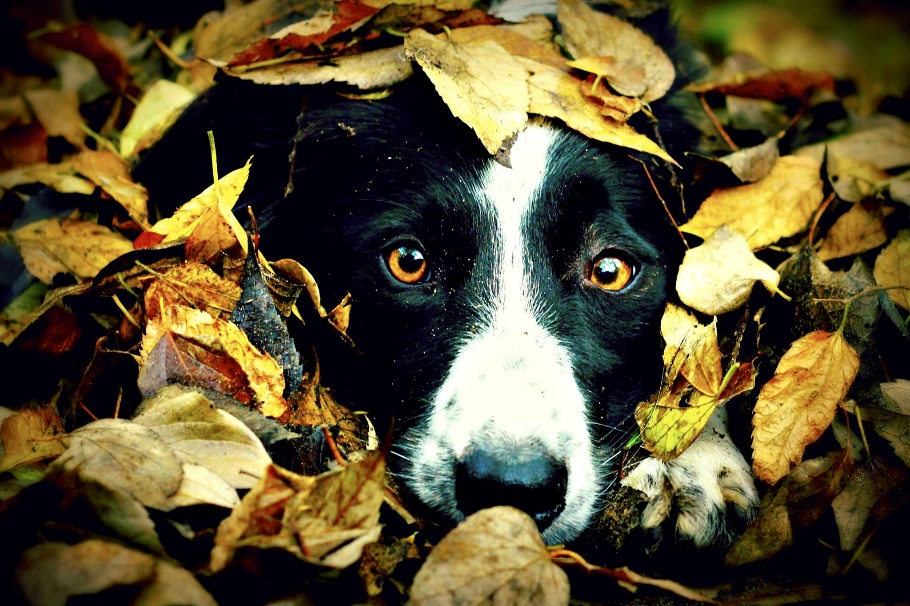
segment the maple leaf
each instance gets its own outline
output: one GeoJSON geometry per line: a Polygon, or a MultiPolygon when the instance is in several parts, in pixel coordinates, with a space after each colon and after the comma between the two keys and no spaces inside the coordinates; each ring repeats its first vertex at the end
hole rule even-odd
{"type": "Polygon", "coordinates": [[[806,446],[818,439],[833,419],[838,404],[843,400],[859,369],[859,357],[840,332],[831,333],[819,329],[798,339],[781,359],[773,378],[762,387],[755,406],[753,421],[753,468],[759,479],[774,484],[790,471],[791,466],[800,462],[806,446]]]}

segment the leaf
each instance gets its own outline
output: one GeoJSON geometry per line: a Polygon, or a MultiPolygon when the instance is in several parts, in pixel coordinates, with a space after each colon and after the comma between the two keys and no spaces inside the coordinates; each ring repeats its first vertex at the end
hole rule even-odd
{"type": "Polygon", "coordinates": [[[795,99],[803,103],[807,103],[812,93],[817,89],[834,90],[834,80],[830,74],[822,72],[811,72],[796,68],[785,69],[736,74],[732,80],[717,82],[702,82],[686,87],[690,91],[702,93],[709,92],[753,99],[764,99],[774,101],[783,101],[789,99],[795,99]]]}
{"type": "Polygon", "coordinates": [[[62,422],[53,403],[38,409],[24,409],[3,419],[0,429],[0,442],[2,446],[0,461],[0,473],[8,471],[16,467],[30,464],[38,461],[55,458],[64,452],[65,448],[60,438],[65,432],[62,422]]]}
{"type": "Polygon", "coordinates": [[[187,393],[180,389],[164,388],[153,398],[143,402],[140,414],[134,418],[134,422],[154,430],[184,463],[198,465],[216,474],[235,489],[247,489],[256,484],[272,460],[257,437],[241,422],[230,414],[216,408],[210,400],[200,393],[187,393]]]}
{"type": "Polygon", "coordinates": [[[526,124],[529,101],[527,71],[518,61],[497,43],[487,40],[460,44],[438,38],[421,29],[410,31],[405,41],[406,54],[420,65],[454,115],[474,129],[489,154],[494,155],[526,124]]]}
{"type": "MultiPolygon", "coordinates": [[[[876,281],[883,286],[910,286],[910,229],[903,229],[892,240],[879,254],[875,262],[873,272],[876,281]]],[[[895,288],[887,292],[895,304],[906,310],[910,310],[910,291],[906,288],[895,288]]]]}
{"type": "Polygon", "coordinates": [[[738,309],[748,301],[755,282],[760,281],[771,293],[776,292],[781,277],[776,271],[753,255],[745,238],[725,225],[721,225],[699,246],[687,250],[677,275],[676,289],[681,301],[693,309],[709,315],[718,315],[738,309]]]}
{"type": "Polygon", "coordinates": [[[105,150],[97,151],[85,150],[72,158],[73,166],[78,172],[98,185],[107,194],[121,205],[138,225],[146,230],[149,226],[147,210],[148,192],[144,187],[133,182],[126,162],[113,152],[105,150]]]}
{"type": "Polygon", "coordinates": [[[524,23],[507,26],[480,25],[453,29],[448,34],[452,41],[461,44],[485,40],[490,40],[495,42],[505,49],[509,54],[515,57],[520,57],[544,64],[563,70],[567,70],[566,60],[561,53],[558,46],[552,42],[553,32],[552,24],[547,19],[530,25],[534,28],[534,34],[528,29],[529,23],[524,23]],[[536,34],[534,39],[528,36],[536,34]]]}
{"type": "Polygon", "coordinates": [[[116,596],[131,595],[131,605],[150,606],[161,604],[184,604],[196,606],[215,606],[215,600],[199,583],[190,572],[167,562],[157,560],[150,555],[112,542],[91,539],[74,545],[59,543],[47,543],[36,546],[26,552],[15,571],[16,581],[30,603],[46,606],[69,604],[91,595],[90,600],[98,603],[109,600],[118,601],[116,596]],[[136,593],[123,594],[124,587],[130,587],[136,593]],[[110,594],[103,594],[107,590],[112,590],[110,594]]]}
{"type": "Polygon", "coordinates": [[[882,170],[887,170],[910,165],[910,125],[896,117],[889,120],[885,118],[887,122],[865,130],[860,130],[820,143],[801,148],[795,154],[799,156],[813,158],[820,163],[826,154],[836,158],[850,158],[856,161],[868,164],[882,170]]]}
{"type": "Polygon", "coordinates": [[[880,384],[885,405],[884,407],[858,407],[848,402],[847,408],[867,423],[892,446],[896,454],[906,465],[910,466],[910,381],[902,378],[895,381],[880,384]]]}
{"type": "Polygon", "coordinates": [[[781,359],[773,378],[762,387],[755,406],[753,421],[753,467],[757,476],[764,481],[773,484],[786,475],[792,465],[801,461],[805,447],[818,439],[833,419],[838,404],[843,400],[859,369],[859,356],[840,334],[818,330],[797,339],[781,359]]]}
{"type": "Polygon", "coordinates": [[[181,463],[175,454],[152,430],[129,421],[118,419],[103,419],[88,424],[72,432],[66,440],[67,449],[51,466],[51,470],[58,470],[77,475],[85,481],[91,481],[126,492],[147,506],[164,511],[171,509],[168,498],[177,491],[182,479],[181,463]]]}
{"type": "Polygon", "coordinates": [[[83,128],[85,122],[79,111],[79,100],[77,92],[73,90],[36,89],[24,91],[23,94],[35,116],[49,136],[61,136],[78,149],[84,148],[84,142],[86,134],[83,128]]]}
{"type": "Polygon", "coordinates": [[[569,603],[569,585],[567,575],[551,560],[534,521],[521,511],[510,507],[499,506],[480,511],[468,517],[438,543],[414,578],[410,596],[413,604],[523,604],[556,605],[569,603]]]}
{"type": "Polygon", "coordinates": [[[284,380],[281,368],[273,358],[258,351],[239,328],[229,322],[215,318],[205,312],[178,305],[163,307],[161,313],[148,322],[142,341],[141,353],[144,359],[163,336],[169,332],[195,344],[202,354],[225,359],[239,367],[255,396],[257,405],[265,416],[280,417],[288,407],[281,395],[284,390],[284,380]]]}
{"type": "Polygon", "coordinates": [[[122,157],[129,159],[153,145],[176,119],[184,108],[196,97],[196,93],[177,83],[164,79],[159,79],[143,94],[129,121],[121,133],[119,150],[122,157]]]}
{"type": "Polygon", "coordinates": [[[76,175],[76,170],[72,161],[65,161],[60,163],[52,164],[41,162],[22,166],[0,173],[0,188],[10,189],[22,185],[34,183],[42,183],[61,193],[74,193],[89,195],[95,191],[96,185],[80,176],[76,175]]]}
{"type": "Polygon", "coordinates": [[[92,278],[107,264],[132,249],[132,243],[124,236],[96,223],[74,219],[46,219],[33,222],[11,232],[14,242],[19,249],[25,264],[31,274],[46,284],[53,284],[53,277],[59,273],[70,273],[80,280],[92,278]]]}
{"type": "Polygon", "coordinates": [[[794,531],[811,525],[828,512],[828,507],[836,495],[841,492],[852,467],[849,457],[842,452],[833,452],[824,457],[808,460],[798,465],[781,483],[766,494],[760,506],[758,518],[746,529],[724,558],[725,566],[738,566],[767,559],[794,543],[794,531]]]}
{"type": "Polygon", "coordinates": [[[869,204],[857,203],[852,205],[849,210],[838,218],[828,231],[818,253],[819,258],[823,261],[859,254],[873,249],[884,244],[888,241],[888,237],[885,225],[885,217],[894,210],[873,202],[869,204]]]}
{"type": "Polygon", "coordinates": [[[785,156],[778,159],[770,173],[758,182],[716,191],[704,201],[692,219],[681,227],[682,231],[707,239],[720,225],[727,225],[734,231],[745,237],[752,251],[763,248],[782,238],[792,236],[806,229],[813,214],[822,202],[823,183],[820,176],[820,163],[811,159],[795,156],[785,156]]]}
{"type": "Polygon", "coordinates": [[[334,58],[331,62],[319,61],[286,62],[241,72],[232,71],[238,78],[262,84],[300,84],[309,85],[333,82],[352,85],[362,90],[366,90],[389,87],[405,80],[413,74],[412,62],[403,60],[404,46],[394,47],[334,58]]]}
{"type": "Polygon", "coordinates": [[[777,137],[769,137],[764,143],[751,147],[747,147],[716,159],[729,167],[735,176],[743,182],[752,183],[759,181],[769,175],[780,156],[777,137]]]}
{"type": "MultiPolygon", "coordinates": [[[[133,246],[138,249],[181,240],[189,237],[208,213],[220,211],[212,209],[222,204],[230,211],[236,203],[246,184],[249,174],[251,158],[244,166],[218,179],[216,196],[215,184],[210,186],[200,194],[178,208],[172,216],[156,222],[150,229],[139,236],[133,246]]],[[[245,236],[240,244],[246,246],[245,236]]]]}
{"type": "Polygon", "coordinates": [[[673,64],[661,48],[646,34],[631,24],[606,13],[595,10],[580,0],[557,0],[557,15],[567,48],[576,60],[584,60],[609,58],[609,61],[598,61],[592,71],[592,61],[577,62],[574,67],[604,76],[618,93],[632,97],[638,97],[647,103],[661,98],[668,92],[676,77],[673,64]]]}
{"type": "Polygon", "coordinates": [[[228,318],[240,299],[241,289],[238,285],[220,276],[209,267],[199,263],[190,262],[170,266],[160,273],[151,277],[151,281],[146,288],[146,318],[155,318],[160,312],[160,307],[181,304],[195,307],[212,315],[224,319],[228,318]]]}
{"type": "Polygon", "coordinates": [[[723,371],[717,337],[716,320],[708,325],[702,325],[690,312],[679,306],[668,303],[661,320],[660,328],[665,344],[663,358],[667,383],[675,380],[678,371],[698,390],[706,394],[716,394],[720,388],[723,378],[723,371]]]}
{"type": "Polygon", "coordinates": [[[873,463],[861,466],[849,477],[843,490],[832,502],[832,508],[839,532],[841,549],[849,551],[856,549],[872,510],[881,498],[895,490],[904,487],[910,479],[910,473],[905,469],[890,465],[884,459],[875,459],[873,463]]]}
{"type": "Polygon", "coordinates": [[[671,163],[677,164],[663,149],[646,136],[640,134],[628,124],[611,119],[601,114],[600,106],[589,101],[582,93],[582,81],[559,69],[524,59],[518,59],[532,74],[529,81],[530,98],[529,113],[561,120],[569,127],[595,140],[655,155],[671,163]]]}

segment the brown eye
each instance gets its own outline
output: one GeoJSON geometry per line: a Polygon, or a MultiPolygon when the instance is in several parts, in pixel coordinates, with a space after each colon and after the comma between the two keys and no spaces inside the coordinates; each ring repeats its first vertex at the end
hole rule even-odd
{"type": "Polygon", "coordinates": [[[632,280],[635,274],[635,268],[631,263],[611,252],[596,258],[591,267],[588,278],[594,284],[602,289],[615,292],[624,289],[632,280]]]}
{"type": "Polygon", "coordinates": [[[391,248],[386,254],[387,267],[394,278],[405,284],[414,284],[426,281],[429,271],[428,263],[422,250],[416,246],[409,244],[405,244],[391,248]]]}

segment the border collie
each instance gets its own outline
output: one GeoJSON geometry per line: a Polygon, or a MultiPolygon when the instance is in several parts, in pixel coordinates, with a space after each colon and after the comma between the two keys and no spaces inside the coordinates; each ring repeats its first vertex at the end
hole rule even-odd
{"type": "MultiPolygon", "coordinates": [[[[502,504],[518,506],[535,518],[546,542],[559,543],[578,537],[594,518],[616,476],[618,452],[635,430],[632,410],[660,386],[662,372],[659,321],[673,283],[682,248],[634,151],[591,141],[555,122],[537,121],[516,135],[508,168],[492,159],[469,128],[454,117],[424,77],[417,73],[384,100],[368,102],[343,98],[326,87],[264,87],[231,80],[220,83],[193,105],[135,172],[159,205],[177,205],[205,187],[208,157],[205,130],[214,130],[221,165],[229,171],[254,154],[253,171],[244,202],[256,210],[264,252],[269,258],[296,257],[314,274],[327,301],[353,294],[350,334],[360,353],[332,383],[355,408],[395,415],[397,436],[390,464],[407,493],[436,517],[454,523],[481,508],[502,504]]],[[[729,540],[731,521],[751,518],[757,499],[748,464],[726,436],[719,416],[687,452],[669,464],[648,458],[626,479],[652,499],[642,524],[655,528],[675,509],[677,535],[700,546],[729,540]]],[[[515,0],[499,9],[510,19],[548,7],[515,0]]],[[[663,124],[679,113],[667,104],[655,106],[663,124]]]]}

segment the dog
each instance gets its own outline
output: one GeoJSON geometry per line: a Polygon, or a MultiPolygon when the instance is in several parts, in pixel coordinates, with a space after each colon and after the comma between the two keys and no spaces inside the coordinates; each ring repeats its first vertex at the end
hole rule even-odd
{"type": "MultiPolygon", "coordinates": [[[[659,320],[671,291],[683,247],[634,151],[592,141],[556,122],[535,121],[515,136],[508,168],[494,160],[467,126],[454,117],[427,80],[419,72],[381,101],[350,100],[324,87],[262,87],[230,79],[217,85],[190,108],[134,173],[160,205],[177,205],[205,187],[208,158],[206,130],[214,130],[221,166],[232,168],[255,156],[243,203],[256,211],[264,253],[270,258],[294,257],[310,269],[328,302],[352,294],[351,336],[359,352],[331,382],[354,408],[396,416],[396,432],[390,467],[408,496],[430,517],[454,524],[485,506],[512,505],[526,511],[536,522],[546,543],[562,543],[577,538],[595,517],[616,481],[620,449],[636,429],[631,411],[660,386],[662,371],[659,320]]],[[[720,413],[686,453],[668,464],[649,458],[624,479],[650,498],[642,525],[656,529],[676,510],[676,536],[699,546],[730,542],[735,527],[753,516],[758,499],[747,462],[728,439],[720,413]]],[[[679,152],[691,144],[684,118],[672,104],[656,105],[666,143],[679,152]]],[[[523,15],[521,1],[493,7],[513,20],[523,15]]],[[[653,37],[663,43],[672,33],[666,19],[653,37]]],[[[530,13],[555,7],[555,3],[524,3],[530,13]]]]}

